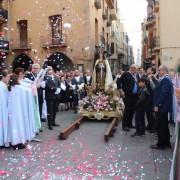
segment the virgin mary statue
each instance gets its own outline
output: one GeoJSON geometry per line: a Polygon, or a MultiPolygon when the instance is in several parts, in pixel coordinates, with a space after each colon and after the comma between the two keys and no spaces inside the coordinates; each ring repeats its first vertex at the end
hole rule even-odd
{"type": "Polygon", "coordinates": [[[104,56],[101,51],[100,54],[100,58],[96,61],[93,72],[93,79],[92,83],[95,90],[98,91],[106,91],[110,88],[109,87],[113,85],[113,79],[111,70],[108,60],[104,58],[104,56]]]}

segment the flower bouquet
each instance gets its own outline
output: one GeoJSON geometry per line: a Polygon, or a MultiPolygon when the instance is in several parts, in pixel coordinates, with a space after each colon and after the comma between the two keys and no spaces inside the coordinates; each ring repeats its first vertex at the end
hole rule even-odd
{"type": "Polygon", "coordinates": [[[110,94],[103,92],[98,92],[98,93],[91,95],[93,96],[88,96],[83,99],[79,102],[80,108],[80,114],[81,114],[92,119],[97,119],[99,120],[104,119],[108,119],[112,117],[118,117],[120,112],[121,112],[121,103],[119,99],[120,98],[113,98],[110,94]]]}

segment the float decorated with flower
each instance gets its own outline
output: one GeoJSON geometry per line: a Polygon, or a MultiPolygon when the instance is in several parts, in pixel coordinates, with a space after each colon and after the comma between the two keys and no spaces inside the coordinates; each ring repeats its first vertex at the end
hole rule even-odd
{"type": "Polygon", "coordinates": [[[108,60],[104,58],[104,57],[103,53],[100,53],[100,59],[96,60],[92,77],[92,83],[90,86],[86,87],[87,95],[87,96],[79,101],[79,111],[80,117],[70,125],[61,132],[59,136],[60,139],[66,139],[68,136],[70,134],[75,130],[79,128],[82,123],[86,120],[96,120],[100,121],[103,120],[107,120],[111,122],[105,133],[104,138],[105,141],[108,141],[109,138],[112,137],[120,120],[122,119],[124,108],[124,104],[121,98],[120,99],[120,94],[116,87],[116,85],[115,81],[113,81],[111,69],[108,60]]]}
{"type": "Polygon", "coordinates": [[[90,119],[95,119],[100,120],[105,119],[107,120],[114,117],[114,118],[118,118],[122,116],[123,111],[124,107],[122,100],[117,96],[115,96],[112,94],[103,92],[99,92],[94,94],[93,94],[86,97],[79,102],[80,107],[79,109],[79,113],[83,116],[87,117],[90,119]]]}

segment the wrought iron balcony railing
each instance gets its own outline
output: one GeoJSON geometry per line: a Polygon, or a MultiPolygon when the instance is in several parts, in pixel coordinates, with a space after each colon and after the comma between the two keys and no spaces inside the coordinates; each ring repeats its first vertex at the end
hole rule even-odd
{"type": "Polygon", "coordinates": [[[32,45],[32,40],[30,38],[26,39],[23,39],[17,38],[15,39],[11,39],[10,44],[10,48],[13,50],[30,50],[32,45]]]}
{"type": "Polygon", "coordinates": [[[153,50],[155,51],[160,49],[160,38],[161,37],[158,36],[154,37],[153,42],[153,50]]]}
{"type": "Polygon", "coordinates": [[[94,5],[95,3],[95,7],[98,9],[101,9],[101,0],[95,0],[94,5]]]}
{"type": "Polygon", "coordinates": [[[110,9],[114,9],[115,8],[114,4],[114,0],[106,0],[106,2],[108,6],[110,9]]]}
{"type": "Polygon", "coordinates": [[[111,9],[110,12],[110,19],[113,20],[117,20],[117,13],[115,9],[111,9]]]}
{"type": "Polygon", "coordinates": [[[41,36],[40,38],[40,42],[42,47],[46,48],[51,47],[49,48],[56,47],[67,47],[67,35],[63,35],[62,37],[53,37],[49,35],[50,36],[41,36]]]}
{"type": "Polygon", "coordinates": [[[159,0],[155,0],[154,3],[154,11],[157,12],[159,11],[159,0]]]}

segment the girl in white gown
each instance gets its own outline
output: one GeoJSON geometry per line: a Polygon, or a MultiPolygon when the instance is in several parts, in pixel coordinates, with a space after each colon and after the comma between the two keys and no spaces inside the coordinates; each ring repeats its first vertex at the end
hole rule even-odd
{"type": "Polygon", "coordinates": [[[23,85],[19,83],[17,75],[11,75],[8,90],[9,88],[8,103],[8,121],[9,125],[8,132],[8,137],[7,142],[11,144],[14,148],[15,149],[20,149],[25,148],[25,144],[27,141],[31,141],[35,136],[37,131],[35,124],[34,102],[33,96],[30,88],[23,85]]]}
{"type": "Polygon", "coordinates": [[[5,144],[5,139],[7,139],[7,135],[8,121],[8,110],[7,112],[8,107],[7,104],[8,106],[7,99],[8,95],[8,91],[7,86],[9,79],[8,73],[6,71],[2,71],[1,73],[0,71],[0,147],[3,147],[5,144]]]}

